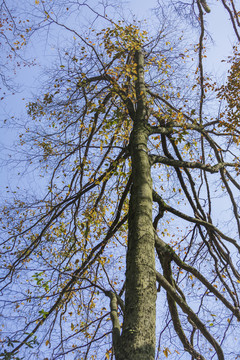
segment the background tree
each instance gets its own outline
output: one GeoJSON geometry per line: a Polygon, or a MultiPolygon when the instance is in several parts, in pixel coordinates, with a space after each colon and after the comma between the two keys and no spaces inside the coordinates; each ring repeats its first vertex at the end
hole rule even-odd
{"type": "Polygon", "coordinates": [[[121,359],[157,359],[163,356],[177,358],[182,355],[192,359],[234,359],[239,355],[238,336],[240,315],[238,290],[240,279],[238,270],[239,250],[239,220],[238,193],[239,135],[237,117],[233,122],[230,112],[219,112],[216,95],[225,99],[231,110],[231,80],[236,74],[232,68],[227,85],[217,92],[215,86],[203,71],[204,48],[203,43],[203,14],[200,2],[195,4],[201,31],[199,44],[194,48],[199,68],[193,70],[188,48],[181,48],[181,37],[176,40],[179,47],[173,47],[163,31],[152,37],[137,23],[108,20],[106,13],[94,13],[106,27],[101,31],[96,24],[83,35],[57,20],[42,4],[47,21],[74,33],[75,44],[62,52],[58,69],[52,72],[48,90],[28,104],[28,114],[31,120],[20,139],[28,161],[40,166],[40,170],[36,170],[43,187],[26,201],[25,193],[14,195],[14,203],[3,207],[2,225],[1,280],[2,288],[1,311],[3,320],[1,357],[5,359],[19,358],[86,359],[116,358],[121,359]],[[221,213],[219,198],[224,202],[224,221],[221,213]],[[155,322],[157,317],[157,341],[156,345],[155,322]],[[155,266],[155,249],[158,262],[155,266]]]}
{"type": "Polygon", "coordinates": [[[34,55],[30,57],[24,51],[27,45],[30,41],[31,36],[44,25],[45,21],[40,20],[32,16],[33,14],[34,5],[28,2],[28,8],[26,2],[17,5],[13,0],[0,0],[0,46],[1,50],[0,61],[0,77],[1,103],[4,98],[19,89],[18,85],[15,80],[18,70],[24,67],[29,67],[35,65],[35,59],[34,55]]]}

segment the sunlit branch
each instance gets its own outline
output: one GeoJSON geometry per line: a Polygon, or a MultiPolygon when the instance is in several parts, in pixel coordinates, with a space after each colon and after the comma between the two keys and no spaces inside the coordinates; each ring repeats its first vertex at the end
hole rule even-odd
{"type": "Polygon", "coordinates": [[[168,211],[185,220],[196,224],[204,226],[207,229],[209,229],[216,232],[224,239],[231,243],[238,249],[238,250],[240,254],[240,247],[237,242],[237,241],[231,238],[224,234],[217,228],[211,223],[208,222],[199,218],[194,218],[181,212],[176,209],[175,209],[170,206],[162,199],[160,195],[158,195],[153,189],[153,198],[156,202],[161,204],[161,208],[165,210],[163,211],[168,211]]]}
{"type": "Polygon", "coordinates": [[[158,163],[167,165],[175,167],[186,168],[199,169],[212,173],[217,173],[219,170],[228,166],[232,167],[236,167],[236,163],[228,163],[222,162],[212,166],[198,162],[194,162],[175,160],[177,159],[170,159],[159,155],[155,155],[151,154],[149,156],[151,160],[151,165],[158,163]]]}
{"type": "Polygon", "coordinates": [[[211,11],[206,1],[207,0],[200,0],[200,2],[204,10],[208,13],[212,12],[211,11]]]}
{"type": "Polygon", "coordinates": [[[167,281],[163,275],[158,272],[157,271],[156,276],[157,280],[173,299],[179,305],[183,312],[187,314],[192,321],[203,335],[215,349],[218,356],[219,360],[224,360],[224,356],[221,348],[218,343],[214,338],[207,330],[204,324],[198,317],[195,313],[187,304],[181,296],[179,296],[173,286],[167,281]]]}
{"type": "Polygon", "coordinates": [[[212,285],[196,268],[187,264],[183,261],[180,258],[173,249],[160,238],[157,234],[157,232],[155,232],[155,239],[156,249],[158,253],[162,254],[162,257],[167,256],[176,263],[179,267],[180,268],[185,270],[193,275],[211,292],[233,313],[240,322],[240,311],[238,307],[234,307],[217,289],[217,288],[212,285]]]}

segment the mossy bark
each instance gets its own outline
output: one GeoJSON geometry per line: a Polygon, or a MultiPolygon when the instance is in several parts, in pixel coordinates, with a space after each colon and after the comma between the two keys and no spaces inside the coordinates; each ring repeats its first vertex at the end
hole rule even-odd
{"type": "Polygon", "coordinates": [[[135,58],[137,65],[137,75],[136,88],[137,102],[136,117],[133,126],[130,142],[130,149],[132,164],[132,183],[129,213],[129,228],[126,273],[126,282],[125,309],[123,327],[120,343],[120,347],[117,352],[116,360],[154,360],[155,354],[156,285],[155,259],[154,240],[154,234],[152,222],[152,184],[150,164],[148,155],[147,144],[149,134],[148,130],[147,121],[148,116],[143,74],[143,56],[141,51],[137,51],[135,58]]]}

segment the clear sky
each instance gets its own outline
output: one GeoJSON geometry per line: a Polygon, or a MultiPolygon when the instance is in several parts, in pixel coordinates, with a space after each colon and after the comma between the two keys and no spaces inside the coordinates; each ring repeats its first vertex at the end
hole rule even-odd
{"type": "Polygon", "coordinates": [[[153,8],[156,4],[156,0],[130,0],[128,1],[129,5],[129,9],[130,7],[136,15],[140,17],[147,17],[151,15],[150,9],[153,8]]]}

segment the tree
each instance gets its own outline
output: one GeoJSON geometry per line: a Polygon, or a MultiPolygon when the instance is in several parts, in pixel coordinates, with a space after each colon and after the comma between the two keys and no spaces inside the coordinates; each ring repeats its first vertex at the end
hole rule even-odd
{"type": "Polygon", "coordinates": [[[23,50],[26,46],[34,32],[42,25],[30,20],[25,11],[23,19],[22,12],[25,6],[21,4],[16,11],[16,5],[9,0],[0,0],[0,43],[1,48],[0,63],[0,77],[1,101],[5,98],[6,94],[16,91],[17,87],[13,79],[16,75],[18,68],[34,65],[34,59],[30,62],[23,54],[23,50]]]}
{"type": "MultiPolygon", "coordinates": [[[[238,346],[229,348],[238,332],[237,323],[240,319],[238,290],[240,279],[238,268],[240,246],[237,240],[240,232],[238,199],[239,151],[238,120],[233,121],[227,112],[216,111],[216,93],[231,109],[231,76],[227,86],[219,90],[203,72],[202,60],[204,56],[203,33],[195,50],[198,60],[198,70],[192,72],[186,48],[178,56],[163,32],[152,38],[136,23],[114,22],[103,15],[108,24],[103,30],[90,29],[88,35],[74,34],[78,42],[77,46],[66,49],[46,91],[28,106],[28,114],[32,121],[20,139],[28,160],[40,165],[39,178],[43,177],[43,186],[49,180],[44,195],[39,191],[27,202],[19,191],[13,205],[3,206],[2,264],[1,268],[3,335],[3,347],[1,355],[2,359],[39,358],[63,359],[70,357],[77,359],[132,359],[145,360],[184,354],[192,359],[232,359],[238,357],[238,346]],[[219,213],[219,197],[226,203],[224,221],[219,213]],[[167,324],[156,325],[156,310],[167,324]],[[185,77],[180,73],[185,65],[188,70],[185,77]],[[214,95],[212,110],[209,104],[214,95]],[[156,346],[156,329],[159,341],[156,346]]],[[[203,14],[200,2],[197,2],[202,32],[203,14]]],[[[50,13],[44,9],[49,22],[56,22],[50,13]]]]}

